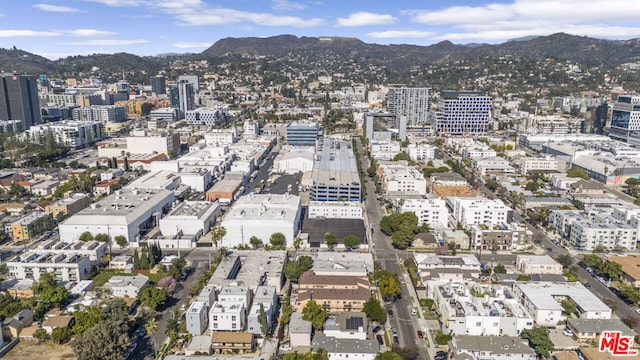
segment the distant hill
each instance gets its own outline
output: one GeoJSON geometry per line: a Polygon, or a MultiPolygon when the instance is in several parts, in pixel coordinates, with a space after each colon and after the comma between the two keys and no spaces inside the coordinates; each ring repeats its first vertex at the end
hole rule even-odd
{"type": "Polygon", "coordinates": [[[454,61],[501,57],[511,55],[534,61],[552,58],[571,61],[589,66],[614,67],[623,63],[640,61],[640,39],[622,40],[604,40],[558,33],[548,36],[534,36],[521,38],[495,45],[485,44],[457,45],[447,41],[427,46],[399,44],[383,45],[366,43],[358,39],[341,37],[299,37],[291,35],[282,35],[264,38],[253,37],[220,39],[200,54],[178,54],[168,53],[161,56],[139,56],[126,53],[73,56],[53,61],[18,49],[0,49],[0,72],[18,72],[37,75],[44,74],[67,77],[83,77],[98,76],[107,81],[115,81],[125,75],[129,81],[147,83],[150,76],[167,67],[170,61],[177,59],[199,60],[204,59],[222,63],[232,56],[265,56],[275,58],[304,58],[309,62],[319,58],[333,57],[339,61],[346,60],[384,65],[401,73],[406,73],[411,67],[427,64],[442,64],[454,61]]]}
{"type": "Polygon", "coordinates": [[[590,66],[604,65],[615,66],[622,63],[640,61],[640,39],[624,40],[604,40],[558,33],[553,35],[522,38],[496,45],[482,44],[456,45],[447,40],[430,46],[404,45],[382,45],[365,43],[357,39],[333,37],[324,38],[306,37],[298,37],[291,35],[283,35],[265,38],[229,38],[221,39],[200,54],[201,58],[210,59],[234,54],[241,55],[261,55],[279,57],[289,54],[314,54],[329,53],[349,58],[354,57],[376,59],[381,62],[403,66],[419,63],[435,63],[484,57],[494,57],[508,55],[513,55],[532,60],[543,60],[547,58],[570,60],[590,66]]]}

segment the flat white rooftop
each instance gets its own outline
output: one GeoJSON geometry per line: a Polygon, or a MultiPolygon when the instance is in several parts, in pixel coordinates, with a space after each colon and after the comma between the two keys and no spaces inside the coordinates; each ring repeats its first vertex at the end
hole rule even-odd
{"type": "Polygon", "coordinates": [[[527,298],[540,310],[558,310],[562,311],[563,309],[559,302],[555,297],[568,297],[575,301],[579,308],[583,311],[598,311],[609,312],[612,310],[589,290],[583,286],[580,282],[530,282],[524,283],[516,282],[514,286],[518,287],[527,298]]]}

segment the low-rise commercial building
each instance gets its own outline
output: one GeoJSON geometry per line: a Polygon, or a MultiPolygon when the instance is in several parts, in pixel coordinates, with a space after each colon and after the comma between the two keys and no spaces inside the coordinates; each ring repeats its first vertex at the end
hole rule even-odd
{"type": "Polygon", "coordinates": [[[532,255],[517,255],[516,260],[516,269],[524,274],[530,275],[531,274],[557,274],[561,275],[563,272],[563,266],[548,255],[542,255],[538,256],[532,255]]]}
{"type": "Polygon", "coordinates": [[[363,210],[362,205],[358,202],[336,201],[329,202],[321,201],[310,201],[308,208],[308,218],[315,218],[338,219],[363,219],[363,210]]]}
{"type": "Polygon", "coordinates": [[[175,236],[179,234],[187,235],[206,234],[215,223],[217,218],[221,212],[221,207],[217,202],[201,201],[184,201],[171,210],[168,214],[159,221],[159,226],[161,233],[165,236],[175,236]]]}
{"type": "Polygon", "coordinates": [[[87,194],[79,193],[74,193],[68,197],[61,199],[46,206],[45,209],[46,212],[51,213],[54,218],[57,218],[60,213],[64,214],[66,216],[70,216],[87,207],[91,204],[91,198],[87,194]]]}
{"type": "Polygon", "coordinates": [[[219,245],[229,248],[249,244],[250,237],[255,236],[266,243],[273,233],[282,233],[285,237],[285,247],[293,247],[293,243],[300,229],[301,211],[301,202],[300,197],[288,194],[281,195],[273,194],[251,194],[239,198],[220,223],[226,230],[226,234],[219,245]],[[261,226],[255,226],[258,222],[261,226]]]}

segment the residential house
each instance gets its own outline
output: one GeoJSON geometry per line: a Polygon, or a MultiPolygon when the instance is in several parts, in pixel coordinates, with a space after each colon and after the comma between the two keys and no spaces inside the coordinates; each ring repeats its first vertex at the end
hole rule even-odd
{"type": "Polygon", "coordinates": [[[57,328],[69,328],[74,325],[75,320],[75,316],[70,316],[61,315],[57,316],[48,317],[43,321],[41,326],[47,333],[47,334],[51,335],[53,330],[57,328]]]}
{"type": "Polygon", "coordinates": [[[123,297],[136,298],[140,290],[149,283],[149,278],[144,275],[139,274],[135,276],[114,276],[110,278],[108,282],[104,284],[104,288],[111,290],[111,296],[125,298],[123,297]]]}
{"type": "Polygon", "coordinates": [[[29,309],[26,309],[19,312],[11,318],[6,318],[2,323],[2,333],[5,338],[18,338],[22,329],[26,328],[32,324],[34,320],[34,315],[33,311],[29,309]]]}
{"type": "Polygon", "coordinates": [[[572,330],[575,339],[581,342],[589,342],[598,340],[603,331],[620,331],[623,336],[635,336],[636,332],[619,319],[593,319],[569,318],[567,321],[567,328],[572,330]]]}
{"type": "Polygon", "coordinates": [[[311,347],[312,323],[309,321],[303,320],[301,312],[294,312],[291,316],[289,327],[289,331],[290,343],[292,347],[311,347]]]}
{"type": "Polygon", "coordinates": [[[219,354],[232,353],[243,354],[252,353],[255,349],[255,345],[254,334],[250,332],[234,332],[212,331],[212,348],[214,354],[219,354]]]}
{"type": "Polygon", "coordinates": [[[629,255],[627,256],[608,256],[608,261],[616,263],[621,266],[622,274],[621,279],[631,285],[637,288],[640,288],[640,255],[629,255]]]}

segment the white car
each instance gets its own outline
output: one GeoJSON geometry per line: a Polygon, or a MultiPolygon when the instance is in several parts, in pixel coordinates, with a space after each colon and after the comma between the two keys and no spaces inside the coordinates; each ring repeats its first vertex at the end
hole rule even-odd
{"type": "Polygon", "coordinates": [[[635,311],[639,316],[640,314],[640,309],[636,309],[635,311]]]}
{"type": "Polygon", "coordinates": [[[563,332],[563,335],[566,336],[572,336],[574,335],[572,331],[573,330],[567,329],[566,328],[563,332]]]}

